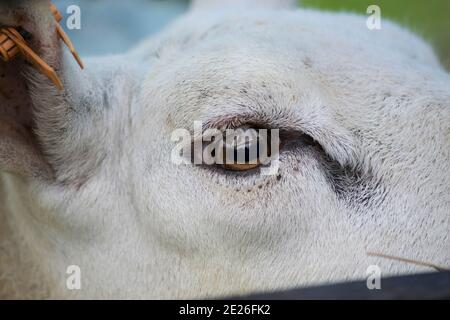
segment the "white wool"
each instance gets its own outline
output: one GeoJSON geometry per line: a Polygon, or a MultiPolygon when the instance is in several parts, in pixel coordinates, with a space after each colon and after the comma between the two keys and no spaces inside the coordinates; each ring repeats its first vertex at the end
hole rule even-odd
{"type": "MultiPolygon", "coordinates": [[[[387,21],[380,32],[367,30],[364,17],[342,13],[324,13],[311,10],[270,10],[265,7],[255,10],[201,11],[198,7],[126,55],[86,60],[87,69],[79,72],[70,55],[54,49],[60,46],[49,34],[49,17],[35,14],[40,23],[30,27],[42,38],[41,54],[59,68],[66,90],[62,96],[44,77],[28,67],[24,81],[29,81],[38,142],[46,165],[24,164],[24,172],[41,172],[41,178],[19,176],[17,169],[8,167],[8,154],[0,155],[0,165],[16,173],[0,174],[0,297],[113,298],[187,298],[212,297],[364,278],[369,265],[379,265],[383,276],[433,270],[413,264],[367,256],[367,252],[377,252],[450,267],[450,191],[449,170],[450,76],[439,64],[431,48],[418,37],[387,21]],[[281,153],[280,176],[242,175],[191,166],[178,166],[171,162],[171,132],[177,128],[192,129],[195,119],[211,125],[230,117],[247,118],[309,134],[322,146],[329,159],[312,147],[298,145],[281,153]],[[76,265],[81,268],[82,290],[66,289],[67,266],[76,265]],[[55,178],[49,178],[47,165],[51,167],[55,178]]],[[[29,2],[30,12],[44,12],[41,1],[29,2]]],[[[0,111],[9,103],[0,99],[0,111]]],[[[13,20],[12,12],[0,22],[13,20]]]]}

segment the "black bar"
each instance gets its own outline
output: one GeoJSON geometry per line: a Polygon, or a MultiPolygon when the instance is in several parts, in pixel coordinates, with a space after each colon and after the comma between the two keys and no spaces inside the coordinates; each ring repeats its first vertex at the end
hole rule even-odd
{"type": "Polygon", "coordinates": [[[234,300],[339,300],[393,300],[397,299],[404,300],[422,299],[429,300],[450,300],[450,272],[441,272],[416,275],[403,276],[381,279],[381,290],[369,290],[365,281],[352,282],[314,287],[303,288],[267,293],[262,293],[254,294],[238,297],[230,297],[234,300]]]}

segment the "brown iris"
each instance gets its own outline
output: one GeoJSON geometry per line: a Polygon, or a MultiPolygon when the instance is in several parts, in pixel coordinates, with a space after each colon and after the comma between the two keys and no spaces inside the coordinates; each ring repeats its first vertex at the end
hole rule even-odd
{"type": "Polygon", "coordinates": [[[219,156],[222,160],[220,165],[226,170],[235,171],[248,171],[257,168],[262,165],[267,157],[270,157],[270,144],[268,140],[267,135],[264,137],[259,136],[257,132],[253,130],[253,131],[250,135],[248,131],[244,131],[242,135],[233,137],[232,141],[228,142],[226,136],[223,151],[219,156]]]}

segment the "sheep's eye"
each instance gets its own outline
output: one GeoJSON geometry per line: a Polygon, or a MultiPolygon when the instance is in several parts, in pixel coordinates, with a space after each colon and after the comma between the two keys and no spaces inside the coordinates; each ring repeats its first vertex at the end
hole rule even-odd
{"type": "Polygon", "coordinates": [[[256,168],[260,166],[260,164],[234,164],[236,165],[231,164],[229,165],[223,165],[223,166],[226,170],[235,171],[247,171],[256,168]]]}
{"type": "Polygon", "coordinates": [[[209,129],[204,132],[202,138],[202,142],[197,139],[192,141],[190,147],[182,150],[180,155],[184,157],[190,154],[190,163],[196,165],[220,167],[220,168],[231,171],[248,171],[263,166],[270,166],[272,161],[276,160],[279,152],[280,143],[278,130],[268,129],[239,128],[237,129],[228,129],[224,132],[217,129],[209,129]]]}
{"type": "Polygon", "coordinates": [[[250,141],[245,141],[233,143],[225,143],[222,154],[220,156],[222,161],[219,161],[219,163],[224,169],[236,171],[243,171],[250,170],[256,168],[260,165],[258,145],[257,141],[250,141]]]}
{"type": "Polygon", "coordinates": [[[267,159],[271,156],[270,151],[270,138],[267,134],[267,130],[263,135],[260,131],[252,129],[248,129],[246,130],[240,130],[237,134],[229,135],[225,135],[224,140],[223,147],[217,156],[217,164],[226,170],[235,171],[246,171],[254,169],[266,163],[267,159]]]}

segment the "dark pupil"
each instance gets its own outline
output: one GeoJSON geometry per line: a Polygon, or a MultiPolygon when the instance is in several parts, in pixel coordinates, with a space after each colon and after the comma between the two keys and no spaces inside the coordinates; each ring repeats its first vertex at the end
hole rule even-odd
{"type": "MultiPolygon", "coordinates": [[[[260,138],[258,137],[256,142],[254,141],[250,141],[246,140],[245,145],[236,146],[234,143],[234,147],[232,151],[233,153],[233,161],[236,165],[238,163],[238,159],[242,161],[242,157],[244,154],[245,163],[248,164],[251,160],[253,163],[261,157],[261,152],[267,152],[267,156],[271,157],[270,156],[270,141],[260,141],[260,138]],[[256,148],[256,154],[254,149],[256,148]],[[241,159],[238,158],[241,157],[241,159]]],[[[227,153],[227,158],[230,159],[230,157],[227,153]]],[[[225,151],[229,152],[232,150],[227,150],[225,151]]]]}
{"type": "MultiPolygon", "coordinates": [[[[239,148],[234,148],[233,150],[234,154],[234,158],[233,159],[235,163],[237,163],[239,159],[238,156],[242,157],[242,153],[243,154],[245,155],[244,159],[245,163],[249,163],[252,160],[256,160],[250,158],[251,156],[250,148],[255,148],[255,146],[250,146],[250,144],[251,143],[247,142],[245,143],[245,147],[240,146],[239,148]]],[[[260,148],[259,142],[256,147],[256,157],[259,158],[260,148]]],[[[252,150],[253,152],[254,153],[254,150],[252,150]]],[[[254,157],[255,154],[253,154],[254,157]]]]}
{"type": "MultiPolygon", "coordinates": [[[[235,138],[230,137],[230,142],[227,143],[227,138],[224,134],[223,140],[224,148],[222,153],[224,164],[257,164],[271,156],[271,147],[270,130],[267,130],[267,136],[256,136],[256,141],[253,139],[246,138],[245,143],[237,144],[235,138]]],[[[211,157],[215,158],[218,154],[215,148],[211,148],[211,157]]],[[[191,160],[193,163],[195,159],[194,148],[192,148],[191,160]]],[[[211,143],[215,142],[214,138],[211,143]]]]}

